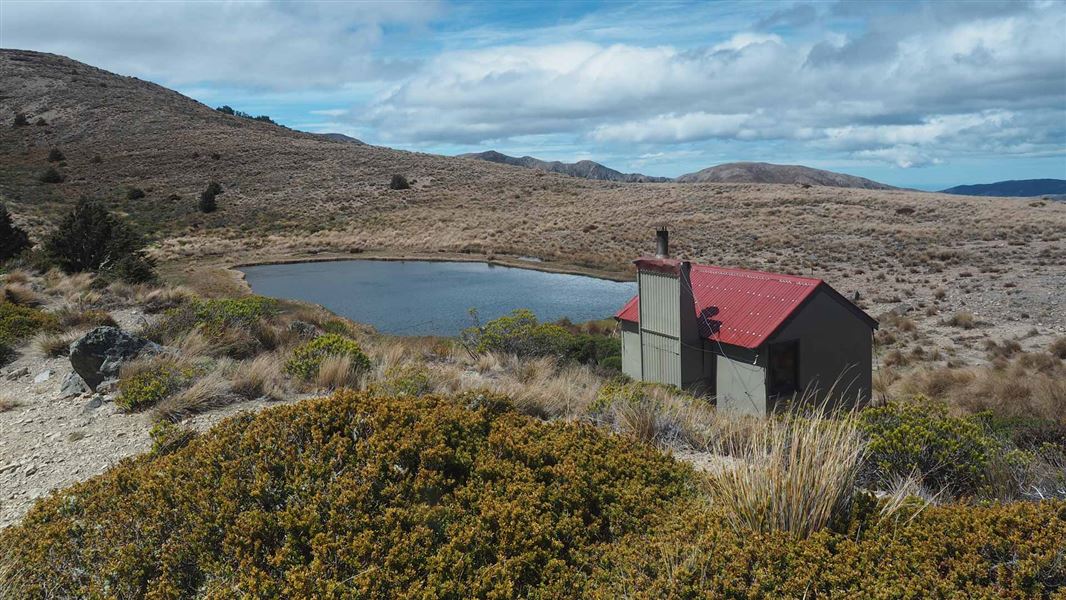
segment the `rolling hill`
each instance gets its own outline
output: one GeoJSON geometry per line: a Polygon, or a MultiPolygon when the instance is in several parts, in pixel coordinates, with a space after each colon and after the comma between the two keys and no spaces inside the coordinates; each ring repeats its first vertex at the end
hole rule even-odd
{"type": "Polygon", "coordinates": [[[795,165],[781,165],[759,162],[736,162],[722,164],[680,176],[675,180],[680,183],[754,183],[803,184],[823,186],[880,190],[897,189],[891,186],[860,177],[795,165]]]}
{"type": "Polygon", "coordinates": [[[544,161],[530,156],[514,157],[490,150],[486,152],[462,154],[457,157],[473,159],[527,168],[595,180],[626,182],[634,183],[661,182],[671,181],[671,178],[649,176],[637,173],[622,173],[594,161],[584,160],[573,163],[565,163],[557,161],[544,161]]]}
{"type": "MultiPolygon", "coordinates": [[[[813,186],[842,180],[834,173],[804,180],[799,167],[746,168],[747,174],[788,184],[716,182],[694,185],[670,182],[639,184],[587,179],[511,165],[334,141],[312,134],[224,114],[160,85],[108,72],[59,55],[3,49],[0,53],[0,199],[36,240],[81,196],[97,197],[152,238],[152,252],[168,272],[184,273],[244,263],[308,257],[382,255],[512,260],[536,256],[537,266],[627,277],[634,257],[650,250],[654,224],[669,223],[676,254],[696,261],[824,277],[843,292],[861,291],[863,297],[914,294],[904,283],[886,285],[902,267],[921,277],[947,281],[954,273],[1009,268],[1012,276],[1044,290],[1060,285],[1062,270],[1043,276],[1047,265],[1066,264],[1060,233],[1066,229],[1066,205],[1058,203],[1037,207],[1007,199],[985,199],[897,190],[813,186]],[[196,198],[211,181],[223,185],[217,212],[199,213],[196,198]],[[409,190],[389,190],[390,178],[399,173],[412,182],[409,190]],[[44,184],[41,174],[55,168],[63,181],[44,184]],[[62,160],[49,162],[52,149],[62,152],[62,160]],[[15,126],[15,115],[24,115],[27,125],[15,126]],[[1023,252],[1003,240],[1025,244],[1023,252]]],[[[1037,319],[1061,309],[1051,296],[1025,311],[1037,319]]],[[[981,293],[1005,295],[999,287],[984,286],[981,293]]]]}
{"type": "Polygon", "coordinates": [[[943,190],[940,193],[974,196],[1021,197],[1046,196],[1066,196],[1066,180],[1058,179],[1031,179],[1027,180],[1009,180],[986,184],[961,185],[943,190]]]}

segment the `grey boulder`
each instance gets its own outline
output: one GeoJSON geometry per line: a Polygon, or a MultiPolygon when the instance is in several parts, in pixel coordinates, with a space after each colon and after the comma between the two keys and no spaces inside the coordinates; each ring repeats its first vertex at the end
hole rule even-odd
{"type": "Polygon", "coordinates": [[[64,379],[61,385],[61,397],[67,397],[76,396],[88,391],[88,387],[80,375],[76,371],[71,371],[64,379]]]}
{"type": "Polygon", "coordinates": [[[89,331],[86,335],[72,343],[70,347],[70,359],[72,367],[90,388],[95,391],[98,385],[106,380],[117,379],[120,366],[142,354],[156,354],[163,351],[162,347],[142,337],[125,332],[117,327],[102,326],[89,331]]]}

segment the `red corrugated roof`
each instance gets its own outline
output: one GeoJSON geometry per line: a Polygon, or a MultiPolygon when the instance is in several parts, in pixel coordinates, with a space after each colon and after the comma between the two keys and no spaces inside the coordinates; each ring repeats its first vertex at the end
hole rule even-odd
{"type": "MultiPolygon", "coordinates": [[[[720,342],[753,349],[765,342],[798,307],[823,283],[820,279],[800,277],[771,273],[693,264],[691,270],[694,304],[702,337],[720,342]]],[[[620,320],[639,322],[639,296],[631,299],[615,316],[620,320]]]]}

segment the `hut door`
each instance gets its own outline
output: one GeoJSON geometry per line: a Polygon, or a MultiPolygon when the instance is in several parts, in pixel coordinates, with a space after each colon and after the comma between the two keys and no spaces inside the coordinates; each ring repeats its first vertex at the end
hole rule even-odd
{"type": "Polygon", "coordinates": [[[769,345],[769,373],[768,392],[771,397],[785,398],[790,397],[799,391],[798,378],[798,340],[788,341],[769,345]]]}

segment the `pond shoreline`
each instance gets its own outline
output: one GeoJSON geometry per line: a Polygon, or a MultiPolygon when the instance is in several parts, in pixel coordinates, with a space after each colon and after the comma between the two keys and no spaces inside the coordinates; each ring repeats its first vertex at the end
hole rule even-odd
{"type": "Polygon", "coordinates": [[[635,283],[552,269],[531,269],[509,261],[442,258],[373,257],[317,257],[313,260],[248,261],[232,268],[243,284],[257,294],[317,304],[354,321],[369,324],[385,334],[453,336],[469,325],[469,310],[476,309],[486,319],[495,319],[520,308],[527,308],[549,322],[565,317],[580,322],[610,317],[635,294],[635,283]]]}
{"type": "Polygon", "coordinates": [[[514,268],[535,271],[588,277],[617,282],[630,282],[635,280],[635,276],[623,273],[583,268],[546,262],[542,259],[535,261],[531,260],[490,258],[481,256],[475,257],[468,255],[434,255],[430,256],[412,255],[373,254],[375,255],[334,255],[322,257],[312,255],[308,257],[274,258],[240,262],[229,265],[228,269],[239,273],[241,281],[245,279],[242,269],[246,267],[289,264],[356,261],[409,262],[451,262],[482,263],[494,266],[514,268]]]}

